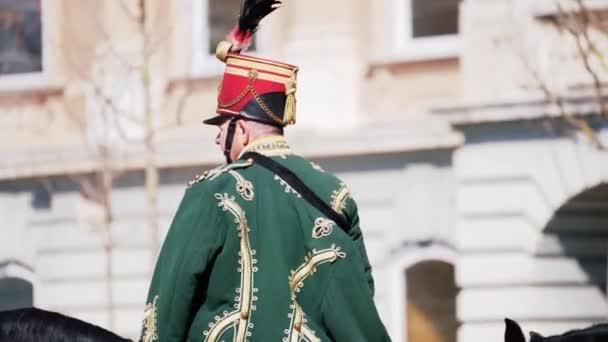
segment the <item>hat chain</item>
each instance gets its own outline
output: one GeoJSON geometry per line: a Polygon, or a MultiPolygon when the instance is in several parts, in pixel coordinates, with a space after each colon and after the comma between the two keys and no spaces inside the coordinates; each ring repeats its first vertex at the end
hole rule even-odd
{"type": "Polygon", "coordinates": [[[270,108],[266,105],[262,98],[259,97],[257,93],[253,87],[251,87],[251,92],[254,98],[260,107],[271,119],[280,124],[283,125],[285,124],[283,120],[282,120],[274,114],[270,108]]]}
{"type": "MultiPolygon", "coordinates": [[[[250,70],[249,75],[249,83],[245,88],[237,97],[230,101],[225,103],[221,102],[218,95],[218,103],[219,107],[223,108],[227,108],[232,106],[239,102],[250,92],[262,110],[274,121],[284,126],[285,122],[273,113],[271,109],[267,106],[263,100],[257,93],[254,87],[253,88],[253,83],[257,78],[259,74],[258,74],[257,70],[250,70]]],[[[220,89],[219,94],[221,94],[221,84],[220,89]]]]}
{"type": "MultiPolygon", "coordinates": [[[[234,99],[226,103],[221,102],[218,94],[218,103],[219,107],[226,108],[230,107],[241,101],[253,88],[252,84],[255,79],[257,79],[258,75],[259,75],[257,71],[255,70],[250,70],[249,75],[249,83],[247,87],[234,99]]],[[[220,83],[219,94],[221,95],[222,86],[220,83]]]]}

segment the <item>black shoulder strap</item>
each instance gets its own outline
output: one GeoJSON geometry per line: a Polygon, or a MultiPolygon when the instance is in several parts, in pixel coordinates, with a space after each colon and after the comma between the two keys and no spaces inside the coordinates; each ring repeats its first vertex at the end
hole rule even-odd
{"type": "Polygon", "coordinates": [[[245,159],[253,159],[258,164],[277,175],[296,191],[311,205],[320,211],[328,218],[334,221],[341,229],[347,233],[350,231],[350,227],[344,218],[330,207],[329,205],[322,200],[299,178],[291,171],[282,165],[276,162],[270,158],[255,152],[247,152],[240,158],[245,159]]]}

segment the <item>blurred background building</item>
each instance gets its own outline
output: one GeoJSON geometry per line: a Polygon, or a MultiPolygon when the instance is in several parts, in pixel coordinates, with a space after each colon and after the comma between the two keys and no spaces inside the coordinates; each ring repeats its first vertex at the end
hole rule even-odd
{"type": "MultiPolygon", "coordinates": [[[[286,132],[294,150],[342,177],[358,201],[365,238],[376,278],[376,302],[394,341],[500,341],[505,317],[516,319],[528,330],[554,333],[607,320],[606,279],[608,244],[608,118],[603,86],[608,74],[608,2],[601,0],[285,0],[283,8],[264,21],[256,38],[252,53],[299,65],[298,124],[286,132]]],[[[0,0],[0,310],[33,305],[78,317],[134,338],[139,334],[144,303],[157,252],[187,183],[194,175],[222,163],[221,153],[213,143],[216,132],[199,122],[213,113],[223,65],[212,56],[216,44],[232,28],[242,0],[0,0]]]]}

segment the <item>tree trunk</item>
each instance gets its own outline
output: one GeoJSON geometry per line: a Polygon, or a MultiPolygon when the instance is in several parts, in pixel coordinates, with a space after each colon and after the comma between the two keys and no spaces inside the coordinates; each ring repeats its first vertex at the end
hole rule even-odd
{"type": "Polygon", "coordinates": [[[113,292],[113,264],[112,259],[114,244],[112,231],[112,227],[114,219],[110,200],[114,177],[111,163],[109,150],[104,147],[100,147],[100,157],[102,165],[102,169],[99,175],[101,188],[101,204],[103,208],[103,230],[106,235],[105,244],[104,248],[106,261],[105,278],[106,284],[105,284],[107,300],[108,324],[108,329],[114,330],[114,318],[115,304],[113,292]]]}
{"type": "Polygon", "coordinates": [[[152,256],[154,261],[160,248],[160,230],[158,220],[158,203],[159,171],[155,160],[156,154],[154,117],[152,109],[150,59],[149,43],[146,29],[148,18],[148,10],[146,0],[138,0],[139,11],[140,15],[138,21],[142,42],[142,63],[140,68],[143,93],[143,104],[145,127],[144,127],[146,159],[145,168],[145,183],[147,199],[147,222],[151,230],[153,251],[152,256]]]}
{"type": "Polygon", "coordinates": [[[104,230],[106,234],[105,253],[106,263],[105,278],[106,282],[105,286],[107,299],[108,324],[108,329],[112,331],[114,330],[114,313],[115,307],[114,303],[113,286],[113,269],[112,260],[113,248],[112,225],[111,218],[106,216],[104,219],[104,230]]]}

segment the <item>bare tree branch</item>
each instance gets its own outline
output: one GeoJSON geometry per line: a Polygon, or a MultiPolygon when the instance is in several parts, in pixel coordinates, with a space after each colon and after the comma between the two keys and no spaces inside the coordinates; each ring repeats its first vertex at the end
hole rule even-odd
{"type": "Polygon", "coordinates": [[[99,22],[99,16],[93,15],[90,17],[92,17],[97,28],[104,38],[104,40],[106,43],[106,47],[112,57],[121,64],[122,67],[129,71],[137,70],[137,65],[135,65],[130,62],[122,55],[117,51],[113,44],[113,40],[106,30],[104,25],[99,22]]]}
{"type": "Polygon", "coordinates": [[[83,197],[97,204],[102,205],[104,201],[103,200],[103,196],[101,193],[99,188],[93,182],[89,177],[81,175],[74,175],[68,174],[67,177],[79,185],[80,190],[83,197]]]}
{"type": "Polygon", "coordinates": [[[127,17],[136,22],[138,22],[140,19],[140,15],[131,10],[125,2],[125,0],[119,0],[119,4],[121,7],[121,9],[127,17]]]}
{"type": "Polygon", "coordinates": [[[583,41],[587,44],[594,55],[606,69],[606,62],[602,53],[591,38],[589,33],[590,27],[590,13],[582,0],[576,0],[581,14],[581,27],[579,32],[570,26],[568,30],[575,40],[576,42],[578,52],[581,59],[586,70],[592,78],[594,83],[594,89],[597,102],[600,108],[600,114],[604,119],[608,120],[608,107],[603,92],[603,85],[598,72],[592,68],[590,59],[591,59],[590,53],[584,48],[583,41]]]}
{"type": "MultiPolygon", "coordinates": [[[[111,97],[106,95],[102,87],[89,77],[88,73],[84,69],[82,65],[72,59],[69,54],[63,53],[65,59],[76,74],[80,80],[90,86],[95,96],[101,101],[102,105],[110,109],[112,115],[112,119],[118,131],[120,138],[126,142],[135,143],[139,141],[129,138],[128,135],[118,120],[120,118],[124,118],[133,123],[139,125],[143,124],[142,120],[119,109],[111,97]]],[[[86,130],[86,123],[81,121],[77,123],[82,130],[86,130]]],[[[62,48],[61,44],[55,42],[61,52],[67,51],[70,49],[62,48]]],[[[107,114],[102,109],[101,113],[107,120],[107,114]]],[[[76,115],[69,115],[72,119],[77,120],[78,116],[76,115]]]]}
{"type": "Polygon", "coordinates": [[[147,32],[147,25],[149,22],[149,9],[145,0],[138,0],[138,5],[140,13],[139,29],[142,36],[143,47],[141,56],[142,64],[140,71],[144,94],[143,100],[145,125],[144,124],[145,133],[144,144],[146,149],[145,158],[145,185],[148,205],[147,218],[151,229],[153,245],[153,254],[154,258],[160,249],[160,228],[158,220],[159,213],[158,206],[159,170],[156,161],[156,148],[155,139],[156,131],[153,120],[151,89],[151,78],[152,76],[150,68],[151,55],[148,53],[150,48],[147,32]]]}
{"type": "MultiPolygon", "coordinates": [[[[143,125],[143,120],[120,109],[111,97],[105,94],[103,87],[88,76],[87,73],[79,63],[73,61],[68,54],[64,54],[65,59],[75,72],[80,80],[88,85],[104,107],[108,108],[111,112],[111,120],[114,124],[121,139],[126,142],[131,143],[136,143],[140,141],[130,138],[120,123],[121,118],[127,119],[128,121],[137,125],[143,125]]],[[[77,122],[82,130],[86,130],[86,123],[82,122],[77,122]]],[[[101,113],[104,117],[106,121],[109,114],[102,110],[101,113]]],[[[71,115],[72,120],[79,117],[76,115],[71,115]]],[[[59,51],[67,51],[67,49],[60,48],[59,51]]],[[[61,47],[61,45],[57,43],[57,45],[61,47]]]]}
{"type": "Polygon", "coordinates": [[[527,72],[529,73],[538,88],[543,94],[547,102],[556,106],[559,112],[559,116],[564,118],[568,124],[577,129],[579,129],[596,148],[603,149],[603,146],[594,131],[585,120],[577,117],[566,109],[565,101],[562,96],[557,95],[550,87],[530,61],[525,48],[517,44],[512,44],[516,53],[527,72]]]}
{"type": "Polygon", "coordinates": [[[48,98],[46,98],[42,101],[43,103],[43,107],[46,114],[47,120],[48,118],[47,127],[51,125],[56,119],[57,116],[55,112],[52,108],[49,103],[48,98]]]}
{"type": "Polygon", "coordinates": [[[77,115],[65,99],[61,101],[61,105],[63,109],[63,113],[67,114],[71,121],[76,123],[81,132],[85,132],[87,123],[86,118],[85,118],[81,115],[77,115]]]}
{"type": "Polygon", "coordinates": [[[150,36],[147,36],[146,40],[148,41],[147,48],[148,49],[144,52],[149,56],[153,55],[158,49],[159,49],[160,45],[164,43],[168,40],[174,29],[174,25],[170,25],[159,37],[158,39],[152,41],[150,40],[150,36]]]}
{"type": "Polygon", "coordinates": [[[602,149],[604,148],[594,131],[585,120],[577,117],[566,109],[565,101],[562,96],[555,95],[546,82],[540,75],[538,71],[531,65],[526,55],[518,54],[527,70],[533,78],[544,95],[546,100],[557,107],[559,111],[559,115],[565,119],[569,124],[583,132],[583,133],[596,148],[602,149]]]}
{"type": "Polygon", "coordinates": [[[599,19],[594,13],[589,10],[583,2],[583,0],[576,0],[579,7],[579,9],[583,26],[582,34],[585,41],[588,45],[590,50],[600,63],[605,70],[608,70],[608,64],[604,55],[597,46],[597,45],[590,36],[590,29],[594,28],[605,33],[608,39],[608,25],[605,29],[599,19]]]}
{"type": "MultiPolygon", "coordinates": [[[[99,15],[91,9],[91,6],[86,6],[88,13],[87,17],[92,19],[94,26],[104,39],[103,40],[107,43],[106,48],[110,55],[118,61],[121,65],[123,67],[128,70],[133,70],[137,67],[128,61],[117,51],[112,43],[112,39],[106,30],[104,25],[100,22],[99,15]]],[[[77,30],[68,30],[70,47],[83,47],[85,44],[76,39],[77,30]]],[[[63,10],[66,15],[64,15],[65,20],[67,23],[66,27],[77,27],[73,22],[71,16],[71,8],[63,1],[63,10]]],[[[65,55],[65,51],[72,50],[68,48],[58,49],[65,55]]],[[[78,64],[73,61],[70,62],[72,66],[78,64]]]]}
{"type": "MultiPolygon", "coordinates": [[[[141,33],[147,43],[147,49],[143,52],[149,56],[153,55],[158,49],[161,44],[167,41],[174,30],[175,24],[169,23],[167,27],[158,34],[158,38],[154,40],[150,38],[155,37],[155,35],[147,31],[148,29],[153,30],[161,24],[164,20],[164,12],[157,9],[154,17],[151,21],[147,18],[141,21],[142,27],[141,33]]],[[[147,5],[140,2],[140,8],[147,5]]]]}
{"type": "MultiPolygon", "coordinates": [[[[183,123],[183,116],[186,108],[186,104],[189,99],[193,94],[193,86],[187,81],[185,85],[185,89],[183,92],[179,92],[179,95],[174,116],[171,121],[172,123],[165,126],[166,128],[177,127],[181,126],[183,123]]],[[[172,89],[176,89],[171,84],[168,88],[168,90],[170,93],[172,89]]]]}
{"type": "Polygon", "coordinates": [[[43,179],[39,179],[39,181],[44,190],[50,194],[51,193],[53,193],[54,189],[53,183],[50,178],[41,178],[43,179]]]}

